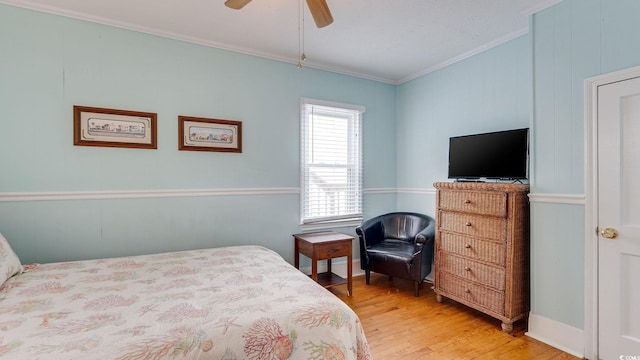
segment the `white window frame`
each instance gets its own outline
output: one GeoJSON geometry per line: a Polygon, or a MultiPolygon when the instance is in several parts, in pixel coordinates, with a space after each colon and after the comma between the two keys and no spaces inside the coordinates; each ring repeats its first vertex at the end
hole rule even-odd
{"type": "Polygon", "coordinates": [[[306,98],[301,98],[300,102],[301,116],[301,170],[300,224],[305,228],[319,228],[333,226],[349,226],[353,224],[359,224],[362,220],[362,180],[363,176],[362,167],[362,121],[365,107],[356,105],[325,101],[306,98]],[[344,115],[348,125],[347,164],[338,164],[314,163],[311,157],[310,141],[314,138],[310,127],[314,112],[323,116],[332,116],[329,114],[337,114],[344,115]],[[318,167],[346,169],[348,173],[346,191],[341,192],[340,196],[347,199],[339,203],[347,206],[338,206],[339,210],[311,210],[313,201],[309,199],[311,194],[317,186],[311,186],[310,167],[318,167]]]}

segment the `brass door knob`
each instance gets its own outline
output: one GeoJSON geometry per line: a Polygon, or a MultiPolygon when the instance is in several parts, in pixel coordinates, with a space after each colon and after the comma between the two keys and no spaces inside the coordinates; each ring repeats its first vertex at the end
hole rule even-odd
{"type": "Polygon", "coordinates": [[[618,236],[618,232],[616,229],[612,228],[606,228],[602,230],[601,229],[600,233],[604,238],[613,239],[617,238],[618,236]]]}

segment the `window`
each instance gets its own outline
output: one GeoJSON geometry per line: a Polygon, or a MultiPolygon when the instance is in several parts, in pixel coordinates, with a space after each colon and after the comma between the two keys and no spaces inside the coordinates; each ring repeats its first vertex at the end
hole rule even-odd
{"type": "Polygon", "coordinates": [[[362,220],[362,168],[360,131],[362,115],[365,109],[360,106],[333,103],[302,98],[301,103],[301,184],[302,188],[301,205],[301,224],[309,224],[336,221],[362,220]]]}

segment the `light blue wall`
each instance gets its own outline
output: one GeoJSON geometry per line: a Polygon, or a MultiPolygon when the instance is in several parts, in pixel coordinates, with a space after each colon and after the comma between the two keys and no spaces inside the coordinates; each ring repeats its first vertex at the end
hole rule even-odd
{"type": "MultiPolygon", "coordinates": [[[[532,34],[534,100],[532,184],[532,193],[584,195],[584,79],[590,77],[634,66],[640,65],[640,43],[634,39],[640,32],[640,2],[633,0],[567,0],[533,15],[531,24],[532,34]]],[[[585,253],[584,206],[558,203],[532,204],[532,311],[542,316],[582,329],[584,328],[584,261],[585,253]]]]}
{"type": "MultiPolygon", "coordinates": [[[[365,176],[365,217],[396,209],[434,213],[432,182],[446,180],[448,138],[453,135],[532,126],[531,182],[533,194],[584,194],[584,78],[640,64],[640,43],[632,37],[640,32],[640,2],[633,0],[566,0],[531,17],[531,33],[402,85],[394,86],[287,64],[89,23],[0,5],[0,193],[93,190],[298,188],[298,99],[302,96],[367,106],[363,132],[365,176]],[[72,146],[72,108],[73,104],[158,112],[159,118],[159,150],[108,149],[72,146]],[[177,152],[177,115],[243,120],[243,154],[177,152]],[[406,189],[397,195],[376,189],[406,189]]],[[[247,243],[265,244],[292,260],[291,234],[298,230],[298,194],[240,196],[51,201],[0,202],[0,228],[24,261],[51,261],[247,243]]],[[[532,312],[577,328],[584,327],[584,208],[580,205],[532,202],[532,312]]]]}
{"type": "MultiPolygon", "coordinates": [[[[395,161],[395,104],[395,86],[308,68],[298,70],[295,65],[4,5],[0,6],[0,193],[212,189],[286,189],[299,188],[299,98],[306,97],[366,106],[363,127],[364,188],[395,188],[395,173],[378,165],[395,161]],[[72,105],[154,112],[158,113],[158,150],[73,146],[72,105]],[[243,122],[243,150],[242,154],[177,151],[177,115],[239,120],[243,122]]],[[[266,194],[193,197],[107,199],[0,202],[0,229],[24,262],[42,262],[133,254],[236,244],[263,244],[279,252],[289,261],[293,260],[292,233],[299,232],[299,193],[272,194],[268,190],[266,194]]],[[[395,194],[370,193],[364,198],[367,214],[395,207],[395,194]]],[[[353,227],[338,230],[353,233],[353,227]]]]}
{"type": "Polygon", "coordinates": [[[435,210],[434,193],[415,191],[421,189],[432,189],[435,181],[447,181],[449,137],[476,133],[529,127],[531,76],[530,65],[529,38],[525,35],[513,40],[399,86],[397,98],[398,117],[397,122],[397,188],[409,190],[398,194],[398,208],[423,212],[433,215],[435,210]]]}
{"type": "MultiPolygon", "coordinates": [[[[398,87],[397,166],[398,188],[408,190],[397,195],[398,208],[433,213],[434,195],[411,189],[428,189],[434,181],[446,180],[448,136],[526,126],[531,126],[531,155],[530,178],[533,194],[562,195],[584,195],[584,101],[583,82],[585,78],[640,64],[640,45],[631,35],[640,33],[640,23],[636,20],[640,11],[640,2],[633,0],[567,0],[531,16],[531,35],[522,37],[402,85],[398,87]]],[[[532,311],[536,314],[580,329],[584,328],[584,206],[564,203],[561,199],[554,203],[531,202],[532,311]]]]}

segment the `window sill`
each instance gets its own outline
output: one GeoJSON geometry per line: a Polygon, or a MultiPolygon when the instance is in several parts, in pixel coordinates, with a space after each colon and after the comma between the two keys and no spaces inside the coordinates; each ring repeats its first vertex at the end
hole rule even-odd
{"type": "Polygon", "coordinates": [[[339,220],[319,222],[306,224],[301,224],[300,226],[302,231],[315,230],[328,230],[337,228],[350,227],[354,228],[362,224],[362,219],[352,219],[348,220],[339,220]]]}

